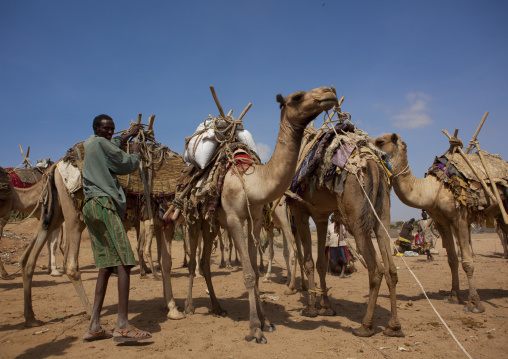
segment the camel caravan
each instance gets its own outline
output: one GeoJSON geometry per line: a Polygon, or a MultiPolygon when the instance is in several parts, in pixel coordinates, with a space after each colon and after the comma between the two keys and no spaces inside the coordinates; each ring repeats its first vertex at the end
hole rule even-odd
{"type": "MultiPolygon", "coordinates": [[[[133,174],[117,176],[127,198],[127,210],[122,222],[126,230],[136,229],[140,274],[144,279],[151,272],[156,281],[162,277],[163,295],[169,319],[178,320],[195,313],[192,290],[197,266],[205,279],[211,302],[211,312],[217,316],[228,316],[215,293],[212,280],[211,255],[217,237],[223,237],[221,244],[231,242],[239,255],[249,302],[249,324],[245,339],[257,343],[267,343],[265,333],[274,331],[275,327],[267,316],[260,295],[258,257],[261,252],[261,230],[265,228],[269,240],[268,267],[264,281],[270,281],[273,257],[273,232],[275,228],[282,230],[287,278],[285,294],[295,294],[298,268],[301,274],[300,291],[307,291],[307,302],[301,313],[302,317],[335,316],[328,294],[327,275],[328,258],[325,249],[328,222],[332,214],[354,238],[356,256],[361,258],[368,271],[368,302],[362,324],[352,332],[361,337],[374,336],[374,314],[381,284],[385,280],[389,290],[391,314],[383,334],[401,338],[404,334],[397,312],[397,268],[394,262],[392,240],[387,230],[390,226],[390,193],[392,188],[405,205],[427,210],[441,236],[452,274],[452,286],[448,301],[460,304],[459,289],[458,258],[453,238],[457,239],[469,286],[468,310],[476,314],[485,311],[476,289],[470,234],[470,224],[495,218],[505,237],[508,233],[508,163],[498,156],[482,151],[476,139],[485,117],[466,152],[456,134],[449,136],[450,150],[436,159],[423,179],[415,178],[409,167],[406,145],[398,135],[390,134],[374,139],[351,122],[351,115],[341,109],[344,98],[338,99],[334,86],[275,96],[280,108],[278,136],[272,158],[262,164],[254,139],[242,122],[251,104],[236,118],[224,111],[212,85],[211,91],[219,112],[218,117],[208,116],[186,140],[182,156],[156,141],[153,127],[155,116],[151,116],[135,140],[142,145],[139,170],[133,174]],[[171,245],[177,226],[182,229],[188,262],[188,292],[183,309],[176,307],[171,282],[171,245]],[[311,217],[317,229],[317,259],[313,258],[310,223],[311,217]],[[158,258],[152,258],[152,239],[155,235],[158,258]],[[313,122],[323,115],[323,125],[316,130],[313,122]],[[377,242],[377,250],[372,239],[374,235],[377,242]]],[[[68,275],[89,317],[93,311],[81,281],[78,258],[81,235],[85,227],[81,210],[84,199],[81,172],[85,153],[82,141],[73,145],[64,157],[43,170],[27,170],[34,179],[29,188],[21,188],[13,182],[12,169],[0,168],[0,235],[12,211],[17,210],[40,218],[39,228],[19,261],[23,280],[25,326],[30,327],[42,325],[42,321],[36,319],[32,304],[32,280],[38,255],[46,242],[55,244],[58,233],[63,232],[64,273],[68,275]]],[[[0,261],[2,280],[9,277],[0,261]]],[[[129,153],[132,144],[128,142],[121,148],[129,153]]],[[[233,246],[226,244],[228,254],[232,254],[233,246]]],[[[141,124],[142,116],[130,125],[141,124]]],[[[57,266],[52,262],[47,269],[57,266]]]]}

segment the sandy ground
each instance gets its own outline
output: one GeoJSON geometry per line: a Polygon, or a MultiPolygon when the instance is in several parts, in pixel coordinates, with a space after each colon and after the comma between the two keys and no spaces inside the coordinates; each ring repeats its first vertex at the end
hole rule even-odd
{"type": "MultiPolygon", "coordinates": [[[[318,357],[356,358],[467,358],[435,313],[400,258],[393,257],[399,269],[398,307],[405,338],[390,338],[383,335],[390,313],[387,287],[383,283],[375,314],[375,335],[369,338],[357,338],[352,333],[352,328],[358,327],[365,313],[368,290],[367,270],[357,263],[358,272],[347,278],[328,276],[332,305],[338,314],[333,317],[306,318],[299,314],[307,301],[306,292],[288,296],[283,294],[286,273],[281,249],[276,249],[274,275],[272,283],[260,283],[261,292],[273,297],[264,302],[266,313],[278,330],[267,334],[267,345],[249,343],[244,340],[248,327],[248,297],[243,283],[241,268],[219,269],[219,251],[213,255],[212,267],[214,287],[224,309],[228,311],[227,317],[221,318],[209,314],[210,303],[203,278],[196,279],[194,290],[196,314],[179,321],[168,320],[163,306],[161,282],[139,278],[139,267],[134,268],[131,283],[130,320],[137,327],[153,332],[153,338],[141,344],[131,345],[118,345],[111,340],[83,343],[81,339],[86,329],[88,320],[73,287],[66,277],[51,277],[40,267],[47,265],[47,250],[42,250],[34,277],[33,300],[36,317],[45,323],[40,328],[24,328],[22,282],[17,261],[32,235],[37,223],[31,220],[19,225],[8,225],[0,244],[0,253],[13,280],[0,280],[0,358],[85,358],[89,357],[118,358],[290,358],[318,357]]],[[[423,256],[405,259],[423,285],[431,301],[458,340],[473,358],[490,358],[505,357],[508,347],[506,339],[508,327],[508,262],[501,257],[501,244],[495,234],[477,234],[473,236],[478,291],[486,308],[483,314],[473,314],[463,311],[463,305],[448,304],[443,300],[451,286],[451,276],[444,251],[439,241],[434,262],[427,263],[423,256]]],[[[172,282],[177,303],[183,309],[188,283],[187,268],[182,268],[183,242],[174,242],[172,282]]],[[[83,283],[91,301],[96,277],[88,236],[86,233],[81,243],[80,260],[83,283]]],[[[110,283],[103,310],[103,327],[113,329],[116,319],[117,286],[114,276],[110,283]]],[[[467,279],[461,270],[460,274],[462,299],[467,299],[467,279]]],[[[57,259],[60,266],[63,256],[59,253],[57,259]]],[[[128,234],[134,245],[134,232],[128,234]]]]}

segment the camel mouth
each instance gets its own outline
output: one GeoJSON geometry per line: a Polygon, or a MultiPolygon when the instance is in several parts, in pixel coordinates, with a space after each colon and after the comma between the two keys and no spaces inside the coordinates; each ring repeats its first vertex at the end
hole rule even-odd
{"type": "Polygon", "coordinates": [[[320,106],[321,107],[326,110],[328,110],[334,107],[337,103],[337,97],[332,94],[330,94],[332,95],[325,98],[317,100],[320,106]]]}

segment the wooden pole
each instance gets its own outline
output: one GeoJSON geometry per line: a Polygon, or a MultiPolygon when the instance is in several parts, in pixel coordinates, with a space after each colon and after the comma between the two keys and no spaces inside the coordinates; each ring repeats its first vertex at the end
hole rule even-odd
{"type": "Polygon", "coordinates": [[[252,103],[249,103],[246,107],[242,112],[238,118],[237,121],[242,121],[243,118],[248,111],[252,106],[252,103]]]}
{"type": "Polygon", "coordinates": [[[478,141],[475,140],[475,145],[478,151],[477,152],[479,156],[486,173],[491,185],[496,198],[497,199],[500,210],[503,217],[503,221],[507,224],[508,224],[508,215],[505,209],[498,190],[496,184],[493,180],[493,177],[491,176],[489,168],[488,168],[480,148],[479,145],[478,141]]]}
{"type": "Polygon", "coordinates": [[[225,117],[225,115],[221,105],[218,99],[217,95],[213,86],[211,85],[210,84],[210,89],[212,93],[212,95],[217,106],[220,114],[223,117],[225,117]]]}
{"type": "Polygon", "coordinates": [[[485,113],[474,135],[473,136],[469,145],[465,152],[467,154],[469,154],[475,141],[489,113],[490,112],[485,112],[485,113]]]}
{"type": "MultiPolygon", "coordinates": [[[[487,193],[493,202],[493,204],[497,204],[497,201],[494,195],[488,187],[487,185],[478,173],[474,167],[468,159],[466,155],[460,147],[457,147],[458,152],[469,166],[473,172],[480,182],[483,188],[487,193]]],[[[448,133],[446,129],[443,129],[442,132],[450,139],[452,138],[451,137],[449,133],[448,133]]]]}

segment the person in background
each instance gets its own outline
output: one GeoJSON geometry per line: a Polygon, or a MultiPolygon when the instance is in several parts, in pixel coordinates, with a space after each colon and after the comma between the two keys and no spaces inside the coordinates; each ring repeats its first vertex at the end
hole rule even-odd
{"type": "Polygon", "coordinates": [[[404,223],[400,232],[399,233],[398,243],[396,244],[399,244],[399,253],[403,253],[407,250],[411,250],[412,246],[413,238],[412,233],[414,225],[415,220],[416,219],[412,218],[410,220],[404,223]]]}
{"type": "Polygon", "coordinates": [[[430,252],[430,249],[435,247],[435,238],[439,237],[439,234],[433,225],[433,220],[428,217],[426,211],[422,209],[422,219],[418,223],[418,231],[423,234],[424,242],[423,249],[427,256],[427,262],[434,260],[433,256],[430,252]]]}
{"type": "Polygon", "coordinates": [[[328,249],[329,265],[329,271],[332,273],[340,273],[339,277],[344,278],[349,277],[345,273],[350,258],[346,240],[346,231],[344,226],[340,222],[336,220],[334,214],[330,218],[331,223],[329,225],[327,231],[327,240],[325,245],[328,249]]]}

